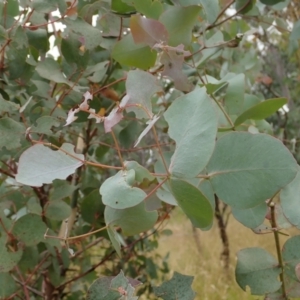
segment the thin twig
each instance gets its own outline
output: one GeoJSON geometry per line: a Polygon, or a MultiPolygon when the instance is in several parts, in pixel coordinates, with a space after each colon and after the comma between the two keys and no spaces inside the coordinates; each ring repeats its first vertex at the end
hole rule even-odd
{"type": "MultiPolygon", "coordinates": [[[[286,289],[284,278],[284,264],[281,251],[280,241],[279,236],[279,232],[276,230],[273,231],[275,242],[277,255],[280,269],[281,269],[280,278],[280,280],[282,284],[282,295],[284,298],[285,299],[287,298],[286,289]]],[[[275,213],[275,205],[273,202],[269,204],[269,206],[271,210],[271,220],[270,220],[272,228],[277,228],[276,218],[275,213]]]]}

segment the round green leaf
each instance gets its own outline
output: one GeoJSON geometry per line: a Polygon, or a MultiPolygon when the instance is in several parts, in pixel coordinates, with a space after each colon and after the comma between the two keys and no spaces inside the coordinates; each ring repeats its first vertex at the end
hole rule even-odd
{"type": "Polygon", "coordinates": [[[300,264],[300,253],[299,249],[300,245],[300,235],[296,235],[298,236],[294,236],[288,239],[283,246],[282,253],[283,259],[286,264],[291,264],[294,268],[299,262],[300,264]]]}
{"type": "MultiPolygon", "coordinates": [[[[298,286],[299,284],[299,279],[296,274],[296,269],[300,263],[300,254],[299,250],[300,244],[300,237],[299,235],[291,237],[287,240],[283,246],[282,251],[282,255],[285,267],[285,275],[296,281],[298,281],[298,286]]],[[[299,289],[298,291],[298,298],[299,296],[299,289]]]]}
{"type": "Polygon", "coordinates": [[[171,179],[170,181],[171,191],[175,198],[178,204],[191,221],[194,226],[198,228],[205,228],[210,226],[213,220],[214,212],[210,203],[207,199],[198,188],[187,182],[182,180],[176,179],[171,179]]]}
{"type": "Polygon", "coordinates": [[[210,99],[206,93],[206,88],[196,89],[192,92],[176,99],[171,105],[164,115],[169,125],[169,136],[176,141],[176,148],[171,160],[169,170],[175,177],[194,177],[200,173],[207,164],[213,152],[217,130],[217,115],[213,105],[210,99]]]}
{"type": "Polygon", "coordinates": [[[163,6],[161,2],[156,0],[155,1],[149,0],[144,0],[142,1],[138,0],[134,0],[133,2],[135,7],[137,10],[139,12],[147,17],[147,18],[158,19],[161,14],[163,11],[163,6]]]}
{"type": "Polygon", "coordinates": [[[9,273],[0,273],[0,299],[5,299],[10,296],[16,291],[18,287],[15,282],[15,281],[11,276],[9,273]]]}
{"type": "Polygon", "coordinates": [[[69,217],[71,213],[71,208],[68,204],[61,200],[56,200],[58,201],[49,201],[45,206],[45,216],[50,219],[52,220],[56,220],[60,221],[65,219],[69,217]]]}
{"type": "Polygon", "coordinates": [[[132,187],[130,183],[135,174],[134,170],[130,170],[128,171],[120,171],[115,175],[109,178],[104,182],[100,188],[100,193],[102,196],[102,200],[104,204],[116,209],[123,209],[135,206],[144,200],[147,195],[144,191],[136,187],[132,187]]]}
{"type": "Polygon", "coordinates": [[[143,202],[136,206],[125,209],[115,209],[108,206],[105,209],[105,220],[106,224],[111,226],[113,225],[121,227],[122,231],[124,235],[134,235],[152,229],[157,220],[158,216],[157,210],[150,212],[145,210],[145,206],[143,202]]]}
{"type": "Polygon", "coordinates": [[[36,133],[46,134],[49,135],[53,134],[52,129],[53,127],[57,127],[61,124],[60,123],[57,118],[55,118],[51,116],[42,116],[41,118],[37,119],[36,124],[37,122],[37,125],[32,127],[30,131],[36,133]]]}
{"type": "Polygon", "coordinates": [[[17,239],[21,241],[27,246],[33,246],[38,244],[39,242],[44,241],[44,235],[47,229],[46,225],[42,220],[40,216],[33,214],[27,214],[16,221],[14,225],[12,233],[17,239]]]}
{"type": "Polygon", "coordinates": [[[122,65],[144,69],[146,70],[153,66],[154,66],[156,60],[157,52],[153,50],[148,46],[135,44],[132,35],[128,34],[127,36],[118,41],[113,49],[112,53],[112,57],[118,62],[122,65]]]}
{"type": "Polygon", "coordinates": [[[99,218],[103,220],[103,217],[102,217],[104,209],[104,206],[101,200],[101,195],[100,195],[98,190],[94,190],[82,199],[81,206],[80,205],[81,210],[81,214],[84,221],[90,223],[88,224],[93,224],[99,220],[99,218]]]}
{"type": "Polygon", "coordinates": [[[256,228],[263,223],[264,220],[267,213],[267,204],[264,202],[252,208],[244,209],[238,209],[233,207],[232,209],[232,213],[235,218],[236,219],[241,223],[247,227],[252,228],[256,228]]]}
{"type": "MultiPolygon", "coordinates": [[[[18,263],[20,260],[22,256],[22,252],[23,251],[19,250],[16,252],[12,252],[7,250],[5,240],[5,238],[1,238],[0,243],[0,273],[4,273],[8,272],[14,268],[18,263]]],[[[1,294],[1,290],[0,292],[1,294]]]]}
{"type": "Polygon", "coordinates": [[[251,289],[251,294],[256,295],[261,295],[277,291],[280,288],[281,284],[278,280],[278,276],[281,271],[276,260],[275,260],[273,256],[263,249],[259,248],[247,248],[238,252],[237,257],[238,259],[235,273],[237,282],[244,291],[248,285],[251,289]]]}
{"type": "Polygon", "coordinates": [[[93,282],[93,283],[89,288],[87,295],[87,300],[115,300],[120,299],[120,293],[117,291],[110,288],[112,277],[102,277],[104,278],[100,278],[93,282]]]}
{"type": "Polygon", "coordinates": [[[173,6],[161,14],[160,19],[159,17],[160,22],[164,24],[169,34],[169,38],[168,45],[173,46],[177,46],[183,44],[187,46],[191,43],[192,37],[192,30],[197,20],[198,15],[201,10],[201,6],[191,6],[185,7],[173,6]]]}
{"type": "Polygon", "coordinates": [[[175,299],[186,300],[190,300],[195,299],[196,293],[192,290],[191,286],[193,282],[194,277],[192,276],[183,275],[175,271],[173,276],[169,281],[165,281],[162,285],[157,287],[153,287],[153,290],[156,296],[165,300],[175,299]]]}
{"type": "Polygon", "coordinates": [[[280,194],[280,199],[283,212],[285,216],[289,221],[290,222],[298,228],[300,229],[300,217],[299,219],[300,213],[299,197],[300,193],[300,169],[297,173],[297,175],[294,180],[285,187],[282,190],[280,194]]]}
{"type": "Polygon", "coordinates": [[[297,165],[295,160],[292,155],[284,145],[278,140],[270,136],[263,134],[254,134],[243,132],[234,132],[223,135],[217,142],[215,150],[207,167],[207,171],[214,190],[220,199],[231,206],[242,209],[255,207],[271,197],[282,188],[292,181],[296,175],[297,171],[297,165]]]}
{"type": "Polygon", "coordinates": [[[143,182],[144,179],[149,179],[147,180],[152,181],[156,178],[154,176],[150,174],[149,170],[148,170],[139,164],[135,161],[126,161],[124,164],[127,170],[129,170],[133,169],[135,172],[135,180],[140,183],[143,182]]]}
{"type": "Polygon", "coordinates": [[[152,75],[147,72],[139,70],[132,70],[128,72],[126,83],[126,89],[128,100],[126,104],[130,106],[126,108],[126,111],[129,112],[131,111],[135,113],[136,117],[140,119],[144,118],[148,118],[153,116],[152,109],[152,105],[151,98],[154,94],[162,91],[162,87],[161,87],[159,82],[156,77],[152,75]],[[143,106],[142,110],[139,106],[143,106]],[[147,113],[144,111],[146,109],[147,113]]]}
{"type": "Polygon", "coordinates": [[[25,127],[21,123],[14,121],[14,120],[7,117],[5,117],[0,119],[0,149],[2,149],[2,147],[6,147],[8,150],[17,148],[21,145],[20,142],[21,136],[24,136],[25,131],[25,127]]]}

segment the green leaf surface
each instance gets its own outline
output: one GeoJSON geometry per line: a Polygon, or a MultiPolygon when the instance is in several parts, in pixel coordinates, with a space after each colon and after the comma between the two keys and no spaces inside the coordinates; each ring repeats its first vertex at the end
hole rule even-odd
{"type": "Polygon", "coordinates": [[[14,280],[9,273],[0,273],[0,299],[5,299],[10,296],[16,291],[18,287],[15,282],[14,280]]]}
{"type": "Polygon", "coordinates": [[[106,206],[104,216],[105,214],[105,221],[107,225],[121,227],[123,234],[128,236],[135,235],[140,233],[151,229],[155,224],[157,220],[158,216],[157,211],[149,212],[145,210],[145,206],[143,202],[136,206],[125,209],[116,209],[106,206]]]}
{"type": "Polygon", "coordinates": [[[7,113],[5,112],[11,113],[18,110],[20,107],[20,105],[15,103],[11,101],[7,101],[3,99],[2,95],[0,93],[0,114],[7,113]]]}
{"type": "Polygon", "coordinates": [[[300,229],[300,217],[299,219],[300,213],[299,197],[300,193],[300,170],[298,170],[297,175],[294,180],[282,189],[280,195],[280,202],[285,216],[289,221],[289,222],[295,226],[300,229]]]}
{"type": "Polygon", "coordinates": [[[162,13],[159,19],[165,26],[169,34],[168,45],[173,46],[177,46],[181,44],[187,46],[191,43],[192,37],[192,30],[195,25],[198,15],[201,9],[201,6],[191,6],[185,7],[173,6],[167,10],[162,13]]]}
{"type": "Polygon", "coordinates": [[[182,180],[174,179],[170,180],[171,191],[175,198],[178,204],[191,221],[194,226],[198,228],[204,228],[209,227],[212,223],[214,214],[213,209],[209,201],[202,193],[198,188],[187,182],[182,180]]]}
{"type": "MultiPolygon", "coordinates": [[[[5,239],[2,237],[0,240],[0,276],[2,272],[3,273],[6,273],[13,269],[16,266],[20,260],[22,256],[22,252],[23,251],[19,250],[15,252],[8,251],[8,250],[5,243],[5,239]]],[[[0,284],[1,286],[1,282],[0,284]]],[[[0,293],[1,295],[1,291],[0,293]]]]}
{"type": "Polygon", "coordinates": [[[113,247],[116,251],[119,256],[120,258],[121,256],[121,244],[118,235],[117,231],[112,227],[111,226],[107,228],[107,230],[108,234],[113,247]]]}
{"type": "Polygon", "coordinates": [[[216,19],[220,11],[219,1],[217,0],[209,0],[211,1],[203,0],[198,0],[202,6],[205,12],[208,23],[213,23],[216,19]]]}
{"type": "Polygon", "coordinates": [[[49,38],[46,30],[44,29],[46,28],[38,28],[38,29],[33,31],[28,29],[26,32],[30,46],[35,48],[38,51],[42,53],[46,53],[48,50],[50,45],[49,42],[49,38]]]}
{"type": "Polygon", "coordinates": [[[147,180],[152,181],[156,178],[154,176],[150,174],[149,170],[145,168],[139,164],[135,161],[125,161],[124,164],[126,169],[129,170],[133,169],[135,172],[135,180],[140,183],[142,183],[144,179],[149,179],[147,180]]]}
{"type": "Polygon", "coordinates": [[[299,20],[295,22],[293,26],[293,29],[291,33],[290,38],[292,40],[296,40],[300,39],[300,20],[299,20]]]}
{"type": "Polygon", "coordinates": [[[69,182],[68,181],[54,180],[53,184],[52,185],[52,191],[50,195],[50,201],[61,200],[65,198],[70,197],[73,193],[78,187],[75,186],[69,182]]]}
{"type": "Polygon", "coordinates": [[[90,224],[95,224],[99,218],[101,219],[103,214],[104,208],[104,206],[101,200],[101,195],[99,194],[99,190],[94,190],[82,199],[81,206],[81,213],[83,220],[89,223],[90,224]]]}
{"type": "Polygon", "coordinates": [[[244,225],[249,228],[256,228],[263,223],[264,220],[267,213],[267,204],[264,202],[252,208],[244,209],[238,209],[233,207],[231,211],[233,215],[238,221],[244,225]]]}
{"type": "Polygon", "coordinates": [[[38,63],[36,69],[36,70],[41,77],[55,82],[58,83],[64,83],[70,86],[71,86],[75,85],[67,79],[63,74],[58,63],[53,59],[48,57],[43,61],[38,63]]]}
{"type": "Polygon", "coordinates": [[[287,103],[287,99],[285,98],[277,98],[275,99],[269,99],[262,102],[250,108],[245,111],[235,120],[234,125],[237,126],[241,124],[245,121],[249,119],[260,120],[264,119],[268,117],[274,113],[280,108],[287,103]]]}
{"type": "Polygon", "coordinates": [[[155,287],[153,285],[153,290],[156,296],[165,300],[173,300],[177,299],[184,300],[190,300],[195,299],[196,295],[196,294],[192,289],[191,287],[194,277],[180,274],[181,273],[174,272],[173,276],[169,281],[165,281],[161,286],[155,287]]]}
{"type": "Polygon", "coordinates": [[[112,53],[112,58],[118,62],[122,65],[144,69],[146,70],[153,66],[154,66],[156,60],[157,52],[153,50],[149,47],[141,44],[140,45],[136,45],[131,34],[129,34],[123,38],[115,44],[112,53]]]}
{"type": "Polygon", "coordinates": [[[39,242],[44,241],[44,234],[46,233],[46,229],[47,229],[46,225],[42,220],[40,216],[33,214],[27,214],[16,221],[14,225],[12,233],[16,238],[22,242],[27,246],[34,246],[38,244],[39,242]]]}
{"type": "Polygon", "coordinates": [[[91,75],[87,77],[90,81],[98,83],[98,82],[102,82],[101,81],[105,75],[109,66],[109,62],[107,61],[103,61],[105,62],[98,63],[92,66],[88,66],[86,69],[84,73],[86,75],[91,75]]]}
{"type": "Polygon", "coordinates": [[[237,0],[235,3],[235,9],[241,13],[239,14],[245,14],[251,10],[255,4],[256,0],[237,0]]]}
{"type": "Polygon", "coordinates": [[[11,0],[6,3],[6,13],[10,16],[17,16],[19,13],[19,4],[17,0],[11,0]]]}
{"type": "Polygon", "coordinates": [[[296,265],[300,263],[300,253],[298,250],[300,246],[300,235],[296,235],[288,239],[283,246],[282,251],[282,256],[283,260],[287,266],[291,267],[294,269],[293,271],[295,272],[295,269],[296,265]]]}
{"type": "Polygon", "coordinates": [[[30,198],[27,202],[26,204],[27,212],[30,213],[36,214],[38,215],[42,215],[43,211],[43,210],[40,204],[38,199],[34,198],[30,198]]]}
{"type": "Polygon", "coordinates": [[[71,64],[76,63],[79,67],[83,68],[85,67],[88,61],[89,57],[88,54],[90,53],[86,52],[84,53],[80,51],[81,44],[78,39],[78,35],[71,32],[67,37],[62,39],[61,44],[61,50],[62,54],[68,63],[71,64]]]}
{"type": "Polygon", "coordinates": [[[134,11],[134,7],[131,6],[125,3],[124,2],[126,1],[118,0],[112,0],[111,3],[111,7],[112,11],[113,11],[117,13],[122,14],[132,13],[134,11]]]}
{"type": "Polygon", "coordinates": [[[224,135],[217,141],[215,150],[207,167],[207,171],[214,190],[220,199],[231,206],[242,209],[252,208],[262,203],[266,200],[271,197],[295,178],[297,171],[297,164],[293,157],[286,147],[278,140],[270,136],[263,134],[252,134],[244,132],[233,132],[224,135]]]}
{"type": "Polygon", "coordinates": [[[46,217],[52,220],[56,220],[61,221],[69,217],[71,213],[71,208],[68,204],[61,200],[56,200],[58,201],[51,201],[46,204],[44,208],[46,217]]]}
{"type": "Polygon", "coordinates": [[[138,298],[139,297],[134,297],[135,288],[134,287],[142,283],[137,280],[130,278],[126,278],[124,275],[123,271],[121,270],[119,274],[111,280],[111,288],[115,290],[117,290],[123,295],[125,294],[127,299],[130,300],[137,300],[138,298]]]}
{"type": "Polygon", "coordinates": [[[100,193],[102,196],[102,200],[104,204],[116,209],[123,209],[135,206],[143,201],[146,197],[146,193],[142,190],[136,187],[131,186],[134,182],[135,174],[135,170],[130,170],[128,171],[119,171],[118,173],[104,181],[100,188],[100,193]]]}
{"type": "MultiPolygon", "coordinates": [[[[211,47],[202,51],[201,50],[202,55],[200,59],[198,60],[196,64],[196,65],[198,69],[201,65],[205,65],[205,63],[209,60],[211,60],[219,56],[221,52],[220,50],[223,48],[219,47],[214,47],[214,46],[224,42],[223,33],[220,31],[216,31],[213,35],[206,40],[206,46],[207,46],[211,47]]],[[[223,78],[221,79],[222,83],[224,81],[223,78]]]]}
{"type": "Polygon", "coordinates": [[[87,50],[92,50],[98,46],[99,46],[102,41],[102,38],[100,30],[92,26],[81,18],[77,18],[73,20],[69,18],[65,18],[64,21],[65,24],[70,31],[79,35],[79,41],[84,45],[87,50]]]}
{"type": "Polygon", "coordinates": [[[44,184],[51,183],[55,179],[65,179],[76,171],[77,168],[83,165],[84,155],[75,153],[73,145],[66,143],[62,145],[61,150],[54,151],[47,147],[41,144],[36,144],[23,152],[19,160],[18,172],[16,176],[16,180],[24,185],[37,186],[41,186],[44,184]],[[66,154],[67,151],[70,155],[66,154]]]}
{"type": "Polygon", "coordinates": [[[162,201],[171,205],[177,206],[178,205],[176,201],[176,200],[171,192],[162,188],[161,188],[157,190],[156,194],[158,198],[162,201]]]}
{"type": "Polygon", "coordinates": [[[169,170],[175,177],[194,177],[200,173],[207,164],[212,154],[215,144],[215,139],[217,131],[217,114],[210,99],[206,93],[205,87],[196,89],[192,92],[180,97],[173,102],[164,115],[166,120],[169,124],[169,128],[168,132],[171,138],[176,141],[176,148],[171,160],[169,170]]]}
{"type": "Polygon", "coordinates": [[[298,251],[300,244],[300,236],[296,235],[288,239],[283,246],[282,251],[282,256],[284,264],[284,272],[286,285],[289,297],[297,297],[297,299],[300,295],[299,271],[300,265],[300,256],[298,251]]]}
{"type": "Polygon", "coordinates": [[[131,105],[141,106],[145,109],[138,107],[133,107],[133,106],[126,108],[126,112],[134,112],[137,118],[141,119],[144,118],[148,119],[153,117],[152,108],[151,98],[154,94],[162,91],[162,87],[160,86],[158,81],[156,77],[152,75],[147,72],[139,70],[133,70],[128,72],[126,83],[126,88],[128,100],[127,105],[133,104],[131,105]],[[146,109],[147,113],[143,110],[146,109]]]}
{"type": "Polygon", "coordinates": [[[281,284],[278,280],[278,276],[280,272],[281,272],[277,262],[272,255],[265,250],[260,248],[247,248],[238,252],[237,257],[238,259],[235,273],[237,282],[242,289],[246,291],[246,286],[249,286],[251,290],[251,294],[256,295],[263,295],[267,293],[271,293],[276,291],[280,288],[281,284]]]}
{"type": "Polygon", "coordinates": [[[43,116],[38,119],[37,118],[36,124],[37,122],[36,126],[31,127],[30,131],[36,133],[44,134],[48,135],[52,135],[53,134],[52,129],[53,127],[57,127],[60,126],[60,123],[57,118],[50,116],[43,116]]]}
{"type": "Polygon", "coordinates": [[[142,1],[138,0],[134,0],[133,3],[133,4],[137,11],[146,16],[147,18],[158,19],[159,17],[163,11],[163,6],[161,2],[157,0],[144,0],[142,1]]]}
{"type": "Polygon", "coordinates": [[[240,74],[236,75],[237,74],[228,73],[223,79],[222,77],[222,81],[228,81],[228,85],[225,97],[224,99],[225,103],[225,107],[229,115],[239,115],[242,109],[244,101],[245,85],[245,76],[244,74],[240,74]]]}
{"type": "Polygon", "coordinates": [[[25,129],[22,123],[17,122],[10,118],[6,117],[0,119],[0,149],[5,146],[7,150],[9,150],[17,148],[21,145],[20,141],[21,137],[24,137],[25,133],[25,129]]]}
{"type": "Polygon", "coordinates": [[[117,291],[110,288],[112,277],[102,277],[93,282],[91,286],[89,287],[86,300],[119,300],[120,298],[120,293],[117,291]]]}

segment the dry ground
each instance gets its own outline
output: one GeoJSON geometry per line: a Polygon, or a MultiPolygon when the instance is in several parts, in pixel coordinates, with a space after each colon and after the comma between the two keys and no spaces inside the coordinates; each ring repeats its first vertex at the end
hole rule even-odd
{"type": "MultiPolygon", "coordinates": [[[[224,299],[235,300],[246,300],[263,299],[263,297],[253,296],[241,289],[235,281],[234,274],[236,259],[236,253],[241,249],[248,247],[260,247],[264,248],[276,256],[273,234],[267,234],[257,235],[239,223],[230,215],[227,231],[229,236],[230,251],[230,266],[227,272],[223,268],[219,258],[222,248],[216,221],[212,230],[205,232],[197,230],[201,245],[201,254],[197,249],[191,224],[179,209],[173,212],[172,217],[165,228],[173,230],[173,234],[169,236],[162,236],[159,242],[158,252],[163,255],[170,252],[169,264],[171,271],[176,271],[186,275],[190,275],[194,276],[193,288],[197,293],[196,299],[203,300],[220,300],[224,299]]],[[[282,245],[286,239],[284,236],[281,239],[282,245]]]]}

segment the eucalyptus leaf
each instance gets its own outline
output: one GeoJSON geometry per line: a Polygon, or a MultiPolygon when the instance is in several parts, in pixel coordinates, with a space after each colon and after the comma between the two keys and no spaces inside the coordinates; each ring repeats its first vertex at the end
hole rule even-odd
{"type": "Polygon", "coordinates": [[[47,147],[41,144],[37,144],[24,151],[19,160],[18,172],[16,176],[17,182],[27,185],[34,186],[41,186],[46,183],[51,183],[55,179],[64,179],[75,172],[77,168],[83,165],[84,155],[75,153],[73,145],[66,143],[62,145],[61,150],[54,151],[47,147]]]}
{"type": "Polygon", "coordinates": [[[151,98],[154,94],[163,91],[156,77],[152,75],[147,72],[139,70],[134,70],[128,72],[126,83],[126,87],[127,95],[128,99],[126,105],[132,105],[125,109],[129,112],[133,111],[138,119],[142,118],[146,118],[148,119],[153,117],[151,98]]]}
{"type": "Polygon", "coordinates": [[[100,188],[100,193],[102,196],[102,200],[104,204],[116,209],[123,209],[135,206],[143,201],[147,195],[144,191],[136,187],[132,186],[135,176],[135,171],[132,169],[127,171],[119,171],[118,173],[104,181],[100,188]]]}
{"type": "Polygon", "coordinates": [[[274,257],[265,250],[260,248],[247,248],[238,252],[237,256],[238,258],[236,269],[235,273],[237,282],[242,289],[246,290],[246,286],[249,286],[251,290],[251,294],[256,295],[263,295],[267,293],[275,292],[280,288],[281,284],[278,280],[278,276],[281,271],[277,261],[274,258],[274,257]]]}
{"type": "Polygon", "coordinates": [[[212,154],[215,144],[215,139],[217,131],[217,115],[213,105],[210,99],[206,93],[206,89],[203,87],[176,99],[172,104],[164,115],[169,125],[169,136],[176,141],[176,148],[171,160],[171,163],[169,169],[173,176],[180,177],[193,177],[199,174],[204,168],[208,162],[212,154]]]}
{"type": "Polygon", "coordinates": [[[126,37],[116,43],[113,49],[112,53],[112,57],[118,62],[122,65],[143,69],[147,69],[151,67],[155,64],[157,54],[154,50],[153,52],[150,47],[140,44],[141,45],[136,45],[131,34],[128,34],[126,37]]]}
{"type": "Polygon", "coordinates": [[[256,228],[263,223],[267,213],[267,204],[264,202],[252,208],[244,209],[238,209],[234,207],[232,209],[232,213],[235,218],[241,223],[247,227],[252,228],[256,228]]]}
{"type": "Polygon", "coordinates": [[[173,6],[167,10],[162,13],[159,20],[166,28],[169,34],[168,45],[173,46],[177,46],[181,44],[187,46],[191,43],[192,37],[191,31],[201,9],[199,6],[191,6],[185,7],[173,6]]]}
{"type": "Polygon", "coordinates": [[[300,171],[298,167],[298,171],[296,176],[293,181],[286,186],[281,190],[280,197],[280,201],[284,215],[289,221],[292,224],[298,228],[300,228],[300,223],[299,216],[300,210],[299,206],[300,184],[300,171]]]}
{"type": "Polygon", "coordinates": [[[10,118],[6,117],[0,119],[0,149],[5,146],[7,150],[15,149],[21,145],[20,140],[21,142],[21,137],[24,137],[25,133],[25,127],[20,123],[10,118]]]}
{"type": "Polygon", "coordinates": [[[266,200],[271,197],[295,178],[297,171],[297,166],[296,162],[291,154],[280,141],[270,136],[263,134],[252,134],[244,132],[233,132],[223,135],[217,142],[215,150],[207,167],[207,171],[214,190],[220,199],[231,206],[242,209],[252,208],[262,203],[266,200]]]}
{"type": "Polygon", "coordinates": [[[0,273],[0,299],[4,299],[8,297],[14,293],[17,289],[18,287],[15,282],[15,281],[9,273],[0,273]]]}
{"type": "Polygon", "coordinates": [[[162,285],[157,287],[153,287],[153,290],[156,296],[165,300],[176,299],[186,300],[190,300],[195,299],[196,295],[196,294],[192,289],[191,287],[194,277],[181,274],[175,271],[173,276],[169,281],[165,281],[162,285]]]}
{"type": "Polygon", "coordinates": [[[245,111],[235,120],[234,125],[237,126],[241,124],[245,121],[249,119],[260,120],[264,119],[268,117],[274,113],[280,108],[288,102],[285,98],[278,98],[276,99],[269,99],[262,102],[252,107],[245,111]]]}
{"type": "Polygon", "coordinates": [[[182,180],[176,179],[171,179],[170,183],[171,187],[171,191],[175,198],[178,204],[191,221],[194,226],[202,229],[211,226],[213,219],[214,213],[212,207],[210,203],[202,193],[199,189],[187,182],[182,180]]]}
{"type": "MultiPolygon", "coordinates": [[[[0,241],[0,275],[1,277],[1,273],[6,273],[13,269],[17,264],[20,260],[22,256],[22,252],[21,250],[15,251],[17,252],[8,251],[7,246],[6,248],[5,242],[3,238],[1,238],[0,241]]],[[[1,287],[1,283],[0,285],[1,287]]],[[[1,295],[1,291],[0,293],[1,295]]]]}
{"type": "Polygon", "coordinates": [[[42,220],[40,216],[33,214],[26,214],[26,215],[17,220],[14,225],[13,230],[12,232],[15,237],[22,242],[27,246],[33,246],[44,240],[44,234],[46,233],[46,229],[47,229],[46,225],[42,220]]]}
{"type": "Polygon", "coordinates": [[[121,228],[124,235],[134,235],[152,229],[157,220],[158,216],[157,211],[146,212],[144,203],[141,203],[136,206],[124,209],[116,209],[106,206],[104,216],[105,214],[105,221],[107,225],[111,226],[113,225],[121,228]]]}

